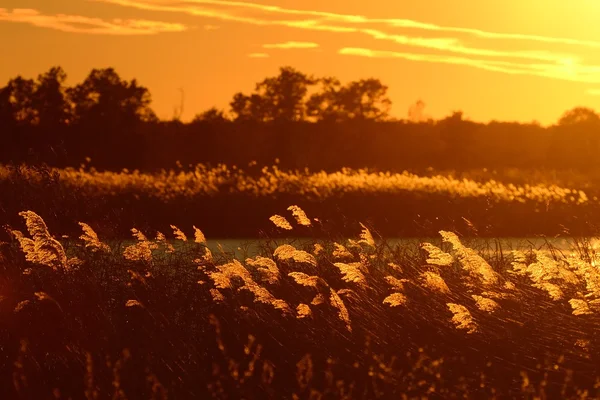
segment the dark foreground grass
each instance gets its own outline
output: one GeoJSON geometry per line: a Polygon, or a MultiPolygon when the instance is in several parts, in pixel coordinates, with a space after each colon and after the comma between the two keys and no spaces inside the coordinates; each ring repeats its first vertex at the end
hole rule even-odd
{"type": "Polygon", "coordinates": [[[598,307],[600,280],[593,243],[580,243],[567,255],[550,248],[511,254],[499,250],[482,252],[484,259],[450,233],[442,233],[442,242],[423,247],[391,247],[385,243],[374,244],[369,231],[364,229],[355,242],[320,239],[290,248],[268,238],[260,242],[262,257],[237,262],[227,253],[208,253],[200,234],[171,250],[166,241],[138,236],[136,245],[105,248],[89,229],[81,243],[66,248],[54,241],[42,219],[26,212],[27,227],[21,223],[12,227],[31,234],[11,233],[12,239],[0,247],[0,390],[4,398],[168,399],[243,399],[552,398],[600,398],[600,355],[598,307]]]}

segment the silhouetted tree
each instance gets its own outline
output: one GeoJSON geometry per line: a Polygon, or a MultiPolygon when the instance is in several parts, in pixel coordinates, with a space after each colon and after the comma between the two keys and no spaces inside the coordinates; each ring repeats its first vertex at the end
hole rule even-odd
{"type": "Polygon", "coordinates": [[[307,115],[317,120],[337,122],[346,119],[346,114],[340,98],[341,83],[337,78],[331,77],[325,77],[318,80],[321,87],[320,91],[311,95],[306,104],[307,111],[307,115]]]}
{"type": "Polygon", "coordinates": [[[109,125],[124,128],[141,121],[157,121],[156,116],[150,107],[151,97],[147,88],[138,85],[135,79],[129,82],[122,80],[112,67],[105,69],[94,69],[83,82],[67,90],[70,99],[74,105],[74,121],[94,125],[99,124],[103,126],[109,125]]]}
{"type": "Polygon", "coordinates": [[[0,90],[0,122],[6,127],[17,125],[25,126],[38,124],[38,116],[33,101],[35,89],[35,82],[31,79],[25,79],[20,76],[10,80],[6,86],[0,90]]]}
{"type": "Polygon", "coordinates": [[[314,78],[298,71],[291,67],[282,67],[278,76],[267,78],[256,84],[255,91],[249,96],[242,93],[237,93],[230,104],[231,110],[235,121],[251,121],[266,122],[273,121],[286,122],[301,121],[306,117],[305,100],[309,86],[317,82],[314,78]]]}
{"type": "Polygon", "coordinates": [[[228,121],[223,110],[221,110],[215,107],[212,107],[207,110],[195,116],[192,122],[220,123],[228,121]]]}
{"type": "Polygon", "coordinates": [[[49,71],[38,76],[35,92],[32,95],[32,107],[36,110],[40,127],[50,129],[55,129],[70,122],[71,116],[71,106],[66,96],[64,84],[67,76],[62,67],[52,67],[49,71]]]}
{"type": "Polygon", "coordinates": [[[307,103],[308,114],[318,120],[330,120],[334,121],[353,120],[366,120],[379,121],[388,117],[391,102],[387,96],[387,86],[383,85],[378,79],[365,79],[351,82],[344,86],[336,78],[328,77],[320,80],[322,87],[321,91],[312,95],[307,103]]]}
{"type": "Polygon", "coordinates": [[[306,114],[304,100],[308,92],[308,87],[316,82],[313,77],[300,72],[291,67],[288,66],[280,68],[279,76],[267,78],[256,85],[256,92],[263,100],[265,105],[264,109],[266,120],[283,121],[287,122],[303,120],[306,114]]]}
{"type": "Polygon", "coordinates": [[[552,144],[549,149],[549,159],[564,165],[574,165],[585,168],[600,164],[597,154],[600,152],[600,115],[592,109],[584,107],[576,107],[563,114],[554,128],[552,138],[552,144]]]}

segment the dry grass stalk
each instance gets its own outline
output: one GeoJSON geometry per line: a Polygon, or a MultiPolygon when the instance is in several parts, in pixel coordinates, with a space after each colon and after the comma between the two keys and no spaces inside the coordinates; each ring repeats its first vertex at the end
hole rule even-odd
{"type": "Polygon", "coordinates": [[[103,252],[107,252],[107,253],[111,251],[109,246],[104,243],[100,241],[96,233],[88,224],[81,222],[77,223],[82,227],[83,233],[79,238],[84,241],[86,248],[90,248],[94,252],[98,251],[103,252]]]}
{"type": "Polygon", "coordinates": [[[299,206],[295,205],[292,205],[287,208],[288,211],[291,211],[296,220],[298,224],[309,227],[313,225],[311,221],[307,216],[306,214],[299,206]]]}
{"type": "Polygon", "coordinates": [[[428,259],[426,260],[427,264],[431,265],[444,266],[450,266],[454,263],[454,259],[451,254],[446,253],[436,246],[432,244],[428,243],[424,243],[420,246],[428,253],[428,259]]]}
{"type": "Polygon", "coordinates": [[[435,272],[429,271],[421,273],[421,276],[424,286],[432,290],[445,294],[449,294],[450,290],[443,278],[439,274],[435,272]]]}
{"type": "Polygon", "coordinates": [[[362,263],[359,262],[355,263],[349,263],[351,264],[343,263],[333,263],[340,271],[343,275],[342,279],[346,282],[350,282],[355,283],[362,285],[367,285],[366,279],[361,270],[362,263]]]}
{"type": "Polygon", "coordinates": [[[280,273],[279,269],[276,264],[272,259],[260,256],[258,256],[253,259],[251,258],[246,259],[246,264],[257,269],[262,279],[270,284],[274,284],[278,282],[280,278],[280,273]]]}
{"type": "Polygon", "coordinates": [[[454,255],[460,263],[462,268],[467,271],[470,277],[477,280],[482,284],[487,286],[496,285],[499,281],[499,274],[495,272],[491,266],[480,256],[476,252],[476,251],[463,245],[455,233],[446,231],[439,231],[444,243],[451,243],[454,255]]]}
{"type": "Polygon", "coordinates": [[[275,258],[281,261],[292,261],[298,263],[302,263],[307,264],[313,267],[317,267],[317,261],[315,257],[311,254],[305,251],[296,249],[296,248],[288,244],[285,244],[278,247],[275,250],[273,254],[275,258]]]}
{"type": "Polygon", "coordinates": [[[383,300],[383,304],[389,304],[391,308],[392,307],[400,306],[405,304],[407,300],[406,296],[402,293],[396,292],[388,296],[383,300]]]}
{"type": "Polygon", "coordinates": [[[495,301],[491,299],[482,296],[476,295],[472,295],[472,297],[476,302],[477,307],[481,310],[490,313],[496,312],[495,311],[500,308],[499,304],[495,301]]]}
{"type": "Polygon", "coordinates": [[[269,218],[269,219],[275,226],[281,229],[288,230],[292,230],[293,228],[290,223],[289,223],[285,217],[278,215],[274,215],[269,218]]]}
{"type": "Polygon", "coordinates": [[[453,314],[452,321],[455,325],[457,329],[465,329],[468,333],[472,333],[477,332],[478,328],[471,315],[467,308],[462,305],[457,304],[453,303],[447,303],[447,306],[453,314]]]}
{"type": "Polygon", "coordinates": [[[349,251],[343,245],[336,242],[335,241],[334,246],[333,257],[337,260],[348,260],[354,258],[353,254],[349,251]]]}
{"type": "Polygon", "coordinates": [[[173,233],[174,235],[177,240],[186,241],[187,241],[187,237],[184,232],[180,230],[177,226],[174,225],[170,225],[171,229],[172,227],[173,233]]]}
{"type": "Polygon", "coordinates": [[[49,267],[56,271],[68,271],[82,263],[81,261],[75,258],[68,259],[65,252],[64,248],[60,242],[51,236],[43,219],[38,215],[32,211],[23,211],[18,214],[24,218],[29,233],[32,238],[25,237],[20,231],[12,230],[11,232],[18,241],[27,261],[49,267]]]}
{"type": "Polygon", "coordinates": [[[297,313],[297,318],[300,319],[312,316],[312,312],[310,308],[307,304],[302,303],[298,305],[296,309],[297,313]]]}

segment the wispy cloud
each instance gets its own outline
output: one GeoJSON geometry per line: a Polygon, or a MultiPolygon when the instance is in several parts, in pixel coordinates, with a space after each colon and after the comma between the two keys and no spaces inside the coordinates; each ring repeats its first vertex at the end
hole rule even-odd
{"type": "Polygon", "coordinates": [[[469,28],[445,26],[405,19],[391,18],[371,18],[363,16],[310,10],[304,10],[240,1],[218,0],[90,0],[147,10],[188,14],[193,16],[263,26],[281,26],[298,29],[345,34],[361,34],[380,43],[386,43],[396,47],[380,51],[367,49],[345,48],[339,53],[374,57],[397,58],[421,62],[450,63],[510,74],[527,74],[556,79],[591,83],[600,81],[600,66],[586,64],[581,54],[576,53],[578,48],[600,48],[600,41],[590,41],[567,38],[525,34],[492,32],[469,28]],[[396,30],[406,28],[442,35],[438,37],[421,37],[414,34],[400,34],[396,30]],[[549,44],[569,45],[569,53],[543,49],[549,44]],[[417,49],[427,50],[427,54],[415,52],[417,49]],[[475,40],[480,46],[473,45],[475,40]],[[403,51],[407,48],[414,51],[403,51]]]}
{"type": "Polygon", "coordinates": [[[343,48],[338,51],[339,54],[346,55],[362,56],[372,58],[395,58],[414,61],[460,65],[474,67],[490,71],[499,72],[510,74],[531,75],[577,82],[600,83],[600,66],[587,66],[574,63],[565,63],[561,65],[547,64],[539,64],[521,63],[497,60],[487,60],[453,56],[428,54],[422,54],[392,51],[385,51],[362,48],[343,48]]]}
{"type": "Polygon", "coordinates": [[[268,58],[270,57],[269,54],[265,53],[252,53],[248,54],[248,57],[253,58],[268,58]]]}
{"type": "Polygon", "coordinates": [[[269,44],[263,44],[262,47],[269,49],[311,49],[318,48],[319,44],[311,42],[286,41],[288,42],[269,44]]]}
{"type": "Polygon", "coordinates": [[[585,92],[588,94],[594,96],[600,96],[600,89],[589,89],[585,92]]]}
{"type": "Polygon", "coordinates": [[[75,15],[58,14],[50,15],[44,14],[37,10],[33,9],[14,9],[11,11],[0,7],[0,21],[5,21],[30,24],[39,27],[53,29],[65,32],[89,34],[120,35],[149,35],[164,32],[179,32],[187,30],[186,26],[182,24],[139,19],[113,19],[109,21],[101,19],[75,15]]]}
{"type": "Polygon", "coordinates": [[[217,30],[220,29],[220,26],[208,24],[207,24],[203,26],[203,29],[207,31],[217,30]]]}

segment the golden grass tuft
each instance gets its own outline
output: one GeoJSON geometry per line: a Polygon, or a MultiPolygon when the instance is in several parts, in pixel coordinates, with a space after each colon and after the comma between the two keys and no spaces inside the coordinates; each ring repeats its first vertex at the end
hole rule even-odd
{"type": "Polygon", "coordinates": [[[278,215],[274,215],[269,218],[269,219],[275,226],[281,229],[288,230],[292,230],[293,228],[290,223],[289,223],[285,217],[278,215]]]}
{"type": "Polygon", "coordinates": [[[312,226],[311,220],[307,217],[306,213],[298,206],[296,205],[292,205],[287,208],[288,211],[291,211],[298,224],[308,227],[312,226]]]}
{"type": "Polygon", "coordinates": [[[367,285],[366,279],[360,269],[363,263],[357,262],[355,263],[349,263],[351,264],[343,263],[333,263],[339,269],[343,276],[342,279],[346,282],[356,283],[360,285],[367,285]]]}
{"type": "Polygon", "coordinates": [[[476,304],[477,307],[482,311],[489,312],[487,313],[492,313],[499,309],[500,308],[499,304],[495,301],[491,299],[482,296],[476,295],[472,295],[471,297],[475,300],[476,304]]]}
{"type": "Polygon", "coordinates": [[[96,233],[88,224],[81,222],[77,223],[82,227],[83,233],[79,238],[84,241],[85,247],[90,249],[94,252],[98,251],[103,252],[109,253],[111,251],[109,246],[104,243],[100,241],[96,233]]]}
{"type": "Polygon", "coordinates": [[[443,294],[449,294],[450,290],[443,278],[437,273],[432,271],[426,271],[421,273],[421,277],[423,285],[429,289],[436,291],[443,294]]]}
{"type": "Polygon", "coordinates": [[[388,296],[383,300],[383,304],[389,304],[391,308],[392,307],[395,307],[403,305],[407,302],[407,299],[405,295],[401,293],[397,292],[395,292],[388,296]]]}
{"type": "Polygon", "coordinates": [[[260,256],[256,256],[255,258],[249,258],[245,260],[246,264],[252,267],[256,268],[260,275],[262,280],[270,284],[274,284],[278,282],[280,278],[280,273],[279,269],[276,264],[272,259],[260,256]]]}
{"type": "Polygon", "coordinates": [[[428,265],[445,266],[450,266],[454,263],[454,259],[451,254],[446,253],[436,246],[432,244],[428,243],[423,243],[420,247],[428,253],[428,257],[426,261],[428,265]]]}
{"type": "Polygon", "coordinates": [[[307,304],[302,303],[298,305],[296,309],[297,313],[297,318],[300,319],[312,316],[312,312],[310,308],[307,304]]]}
{"type": "Polygon", "coordinates": [[[296,248],[288,244],[284,244],[277,247],[272,255],[278,260],[283,261],[291,261],[296,263],[307,264],[313,267],[317,267],[317,261],[315,257],[311,254],[305,251],[296,249],[296,248]]]}
{"type": "Polygon", "coordinates": [[[471,314],[465,306],[459,304],[451,303],[447,303],[447,306],[453,314],[452,321],[455,325],[457,329],[462,329],[467,330],[467,333],[475,333],[478,329],[477,324],[474,322],[471,314]]]}

